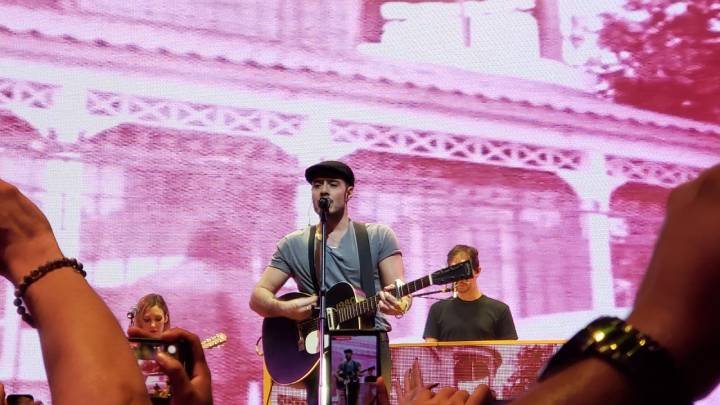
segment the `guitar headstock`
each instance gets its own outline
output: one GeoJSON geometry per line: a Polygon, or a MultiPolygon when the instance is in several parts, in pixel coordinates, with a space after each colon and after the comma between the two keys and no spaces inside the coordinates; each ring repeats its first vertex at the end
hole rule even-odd
{"type": "Polygon", "coordinates": [[[470,278],[473,276],[473,270],[470,260],[455,264],[434,272],[431,275],[432,284],[437,285],[449,284],[453,282],[470,278]]]}
{"type": "Polygon", "coordinates": [[[221,345],[225,343],[228,339],[226,334],[221,332],[201,341],[201,345],[203,349],[209,349],[214,348],[221,345]]]}

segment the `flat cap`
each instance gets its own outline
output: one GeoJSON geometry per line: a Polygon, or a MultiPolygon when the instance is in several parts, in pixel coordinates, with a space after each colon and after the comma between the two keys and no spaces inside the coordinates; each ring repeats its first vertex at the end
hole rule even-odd
{"type": "Polygon", "coordinates": [[[355,178],[353,171],[349,166],[342,162],[329,160],[318,163],[307,168],[305,172],[305,178],[310,184],[314,178],[321,176],[327,176],[336,177],[342,179],[350,186],[354,186],[355,178]]]}

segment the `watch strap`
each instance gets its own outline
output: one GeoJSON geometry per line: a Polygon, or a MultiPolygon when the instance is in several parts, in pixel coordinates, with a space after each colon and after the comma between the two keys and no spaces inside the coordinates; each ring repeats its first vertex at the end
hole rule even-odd
{"type": "Polygon", "coordinates": [[[653,339],[617,317],[600,317],[589,324],[564,344],[552,358],[547,362],[538,379],[542,381],[580,360],[590,357],[600,358],[625,374],[640,390],[644,398],[653,403],[691,404],[680,373],[669,352],[653,339]]]}

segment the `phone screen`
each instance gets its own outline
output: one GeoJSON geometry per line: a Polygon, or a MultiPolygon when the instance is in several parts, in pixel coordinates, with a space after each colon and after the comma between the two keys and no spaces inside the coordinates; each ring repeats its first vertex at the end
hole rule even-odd
{"type": "Polygon", "coordinates": [[[180,356],[179,346],[174,343],[170,343],[155,339],[135,338],[129,338],[130,345],[134,353],[143,376],[148,393],[151,398],[162,399],[171,397],[171,389],[167,375],[161,371],[160,367],[156,360],[157,353],[164,351],[182,362],[180,356]]]}
{"type": "Polygon", "coordinates": [[[331,388],[330,403],[339,405],[350,404],[376,404],[377,392],[375,382],[380,373],[379,336],[377,331],[339,330],[332,330],[330,334],[330,371],[335,383],[331,388]]]}

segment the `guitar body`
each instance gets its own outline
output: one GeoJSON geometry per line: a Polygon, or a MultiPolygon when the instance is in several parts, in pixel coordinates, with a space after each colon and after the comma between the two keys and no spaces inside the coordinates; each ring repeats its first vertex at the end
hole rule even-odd
{"type": "MultiPolygon", "coordinates": [[[[297,322],[291,319],[282,317],[273,317],[263,319],[262,330],[262,341],[264,361],[269,374],[276,383],[283,385],[293,384],[303,379],[312,372],[319,362],[319,355],[307,353],[297,322]]],[[[282,300],[289,300],[309,296],[308,294],[294,292],[278,297],[282,300]]]]}
{"type": "MultiPolygon", "coordinates": [[[[310,353],[306,350],[305,341],[308,335],[303,323],[282,317],[264,318],[262,329],[262,341],[265,365],[274,382],[281,385],[291,385],[304,379],[317,367],[320,357],[320,353],[310,353]]],[[[349,283],[338,283],[327,291],[326,298],[326,308],[332,308],[341,307],[350,303],[355,303],[360,297],[349,283]]],[[[352,319],[339,324],[335,329],[358,329],[367,326],[369,317],[352,319]]],[[[285,301],[310,296],[307,294],[293,291],[278,298],[285,301]]]]}

